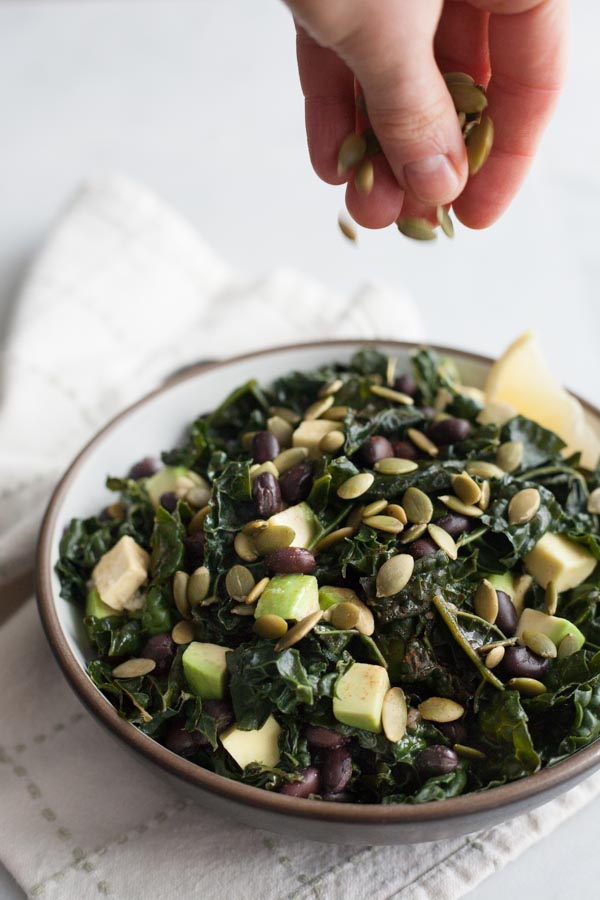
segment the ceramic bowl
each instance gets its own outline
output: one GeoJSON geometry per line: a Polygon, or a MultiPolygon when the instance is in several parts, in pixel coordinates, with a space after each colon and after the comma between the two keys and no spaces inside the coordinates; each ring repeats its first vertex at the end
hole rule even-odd
{"type": "MultiPolygon", "coordinates": [[[[113,496],[103,487],[106,474],[122,474],[138,459],[170,447],[181,441],[186,426],[200,413],[211,410],[236,386],[253,377],[266,383],[294,369],[311,369],[334,360],[347,361],[366,341],[333,341],[276,348],[193,369],[149,395],[116,417],[86,445],[62,477],[51,499],[42,526],[37,557],[37,585],[39,609],[47,637],[66,679],[89,711],[121,742],[149,764],[161,769],[188,796],[192,795],[205,807],[257,827],[295,837],[346,844],[364,845],[420,842],[454,837],[493,825],[538,806],[569,789],[600,765],[600,741],[582,750],[570,758],[532,776],[487,791],[420,805],[375,805],[341,804],[292,798],[228,780],[179,757],[120,718],[114,708],[88,678],[85,669],[90,650],[82,624],[81,611],[59,597],[59,581],[54,571],[61,535],[70,518],[93,515],[113,496]]],[[[454,359],[467,383],[481,386],[492,360],[449,348],[436,348],[439,352],[454,359]]],[[[400,369],[407,364],[413,344],[381,341],[376,346],[398,358],[400,369]]],[[[600,428],[600,412],[586,404],[586,412],[594,427],[600,428]]]]}

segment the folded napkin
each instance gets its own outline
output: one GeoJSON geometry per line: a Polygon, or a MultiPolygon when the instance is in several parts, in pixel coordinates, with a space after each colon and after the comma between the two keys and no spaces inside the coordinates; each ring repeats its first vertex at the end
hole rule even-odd
{"type": "MultiPolygon", "coordinates": [[[[112,415],[150,389],[173,370],[201,358],[223,356],[262,345],[325,337],[374,337],[423,338],[419,315],[407,296],[369,285],[348,300],[284,269],[252,283],[230,272],[189,226],[148,191],[122,178],[107,178],[83,188],[61,218],[26,281],[2,350],[0,425],[0,585],[32,567],[35,533],[52,485],[81,444],[112,415]],[[267,333],[251,331],[258,317],[269,325],[267,333]]],[[[258,897],[262,900],[346,898],[444,900],[461,896],[551,830],[600,792],[600,777],[592,778],[550,805],[510,823],[470,837],[409,847],[351,848],[295,841],[219,819],[205,811],[114,741],[81,707],[69,690],[47,647],[31,601],[0,630],[3,694],[0,730],[0,859],[30,897],[84,900],[104,895],[123,900],[146,897],[181,898],[258,897]]]]}

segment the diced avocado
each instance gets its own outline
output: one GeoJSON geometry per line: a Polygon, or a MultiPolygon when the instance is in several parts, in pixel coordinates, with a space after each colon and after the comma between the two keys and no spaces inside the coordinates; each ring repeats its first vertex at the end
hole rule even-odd
{"type": "Polygon", "coordinates": [[[327,585],[319,587],[319,604],[322,610],[326,610],[335,605],[342,602],[351,603],[356,603],[359,599],[356,593],[350,589],[327,585]]]}
{"type": "Polygon", "coordinates": [[[282,729],[274,717],[270,715],[261,729],[246,731],[240,729],[234,724],[219,737],[223,746],[238,764],[243,769],[252,763],[258,763],[268,767],[274,767],[279,763],[280,757],[278,742],[282,729]]]}
{"type": "Polygon", "coordinates": [[[333,715],[339,722],[368,731],[378,733],[382,731],[381,719],[384,696],[391,687],[387,671],[383,666],[360,663],[355,663],[346,673],[338,678],[335,687],[333,702],[333,715]]]}
{"type": "Polygon", "coordinates": [[[583,546],[570,540],[563,535],[548,532],[538,542],[534,548],[524,559],[525,565],[528,571],[539,585],[546,588],[549,582],[553,581],[559,594],[576,587],[587,579],[592,573],[596,567],[597,561],[583,546]]]}
{"type": "Polygon", "coordinates": [[[92,572],[92,580],[102,602],[115,610],[135,610],[141,608],[143,600],[136,592],[146,582],[150,561],[149,554],[135,542],[131,536],[126,535],[120,538],[116,545],[102,556],[92,572]]]}
{"type": "Polygon", "coordinates": [[[311,575],[290,574],[274,576],[270,581],[260,597],[255,612],[256,620],[262,616],[274,614],[288,620],[298,621],[319,610],[319,602],[318,583],[316,577],[311,575]]]}
{"type": "Polygon", "coordinates": [[[314,458],[320,455],[319,448],[319,444],[324,435],[334,430],[340,430],[340,423],[323,419],[316,419],[314,420],[302,421],[293,433],[292,441],[294,447],[305,447],[308,451],[310,457],[314,458]]]}
{"type": "Polygon", "coordinates": [[[145,488],[155,508],[160,505],[160,498],[163,493],[173,492],[182,497],[193,487],[207,486],[207,498],[209,491],[208,486],[204,479],[195,472],[183,466],[165,466],[145,481],[145,488]]]}
{"type": "Polygon", "coordinates": [[[91,616],[100,619],[121,614],[121,610],[116,610],[102,601],[96,588],[94,588],[87,594],[86,605],[86,616],[91,616]]]}
{"type": "Polygon", "coordinates": [[[568,634],[574,636],[579,643],[578,650],[585,644],[585,637],[577,627],[567,619],[548,615],[543,612],[527,608],[523,611],[519,619],[516,635],[520,639],[524,631],[534,631],[543,633],[548,637],[558,646],[564,637],[568,634]]]}
{"type": "Polygon", "coordinates": [[[495,588],[504,592],[510,597],[519,615],[522,612],[526,595],[533,583],[532,577],[527,574],[513,574],[507,571],[501,574],[492,574],[487,578],[495,588]]]}
{"type": "Polygon", "coordinates": [[[292,547],[308,548],[316,537],[320,530],[320,525],[315,515],[310,506],[304,502],[288,508],[272,516],[268,520],[269,524],[290,527],[295,531],[295,537],[291,544],[292,547]]]}
{"type": "Polygon", "coordinates": [[[227,680],[227,671],[226,656],[230,649],[216,644],[197,642],[191,642],[183,653],[182,660],[185,678],[192,692],[204,699],[224,699],[227,680]]]}
{"type": "Polygon", "coordinates": [[[493,587],[506,593],[512,598],[513,590],[513,575],[507,571],[501,574],[493,574],[488,576],[488,580],[493,586],[493,587]]]}

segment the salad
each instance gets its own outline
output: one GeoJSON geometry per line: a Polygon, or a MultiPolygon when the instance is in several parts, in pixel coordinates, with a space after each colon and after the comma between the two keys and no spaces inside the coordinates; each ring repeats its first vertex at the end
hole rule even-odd
{"type": "Polygon", "coordinates": [[[183,445],[135,464],[126,477],[107,478],[118,499],[93,518],[72,520],[62,538],[57,566],[62,596],[80,607],[92,650],[88,675],[126,720],[174,752],[225,777],[290,796],[356,803],[420,803],[487,789],[528,775],[568,757],[600,734],[600,472],[587,470],[559,436],[503,402],[487,403],[482,391],[462,384],[453,363],[424,348],[413,353],[410,373],[374,348],[366,348],[346,363],[283,376],[266,388],[254,380],[237,388],[218,408],[194,420],[183,445]]]}

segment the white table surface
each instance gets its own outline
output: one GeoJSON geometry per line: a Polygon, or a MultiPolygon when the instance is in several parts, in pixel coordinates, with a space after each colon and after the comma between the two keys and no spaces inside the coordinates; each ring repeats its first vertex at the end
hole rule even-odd
{"type": "MultiPolygon", "coordinates": [[[[0,268],[0,336],[9,324],[12,297],[27,261],[66,198],[86,176],[117,169],[147,182],[177,206],[233,266],[254,277],[277,266],[293,266],[346,293],[369,281],[407,287],[421,307],[431,339],[496,353],[521,330],[534,325],[562,380],[592,399],[600,400],[598,337],[600,330],[600,224],[600,127],[597,112],[597,35],[600,28],[600,8],[586,0],[575,1],[572,78],[527,185],[502,221],[485,233],[459,231],[454,241],[421,246],[403,239],[394,231],[362,233],[359,247],[348,245],[337,232],[336,220],[344,194],[319,182],[310,169],[304,143],[302,103],[296,79],[293,32],[286,10],[275,0],[210,0],[121,3],[0,2],[0,133],[1,137],[0,268]]],[[[600,818],[598,801],[474,892],[478,900],[498,900],[516,894],[535,900],[597,896],[600,865],[596,836],[600,818]]],[[[23,896],[4,871],[0,872],[0,897],[10,899],[23,896]]]]}

